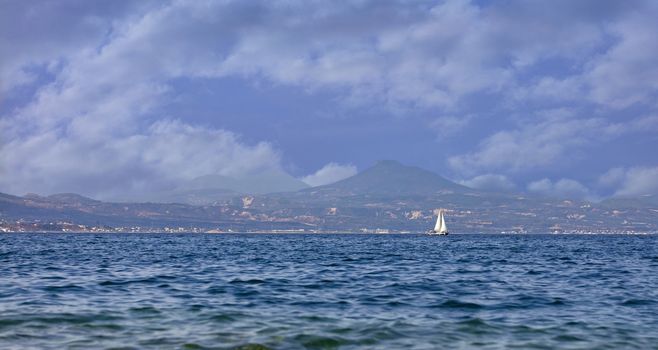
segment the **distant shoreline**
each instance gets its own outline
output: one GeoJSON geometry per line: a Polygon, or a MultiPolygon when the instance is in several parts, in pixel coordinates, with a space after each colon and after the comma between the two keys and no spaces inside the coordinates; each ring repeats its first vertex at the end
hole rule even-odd
{"type": "MultiPolygon", "coordinates": [[[[179,231],[173,232],[162,230],[144,231],[59,231],[0,231],[0,235],[5,234],[119,234],[123,235],[138,234],[169,234],[173,235],[192,234],[225,235],[243,235],[247,234],[254,235],[374,235],[378,236],[393,235],[405,236],[406,235],[427,235],[423,232],[390,232],[386,233],[364,232],[339,230],[317,231],[307,231],[303,232],[295,231],[269,230],[247,231],[218,232],[204,231],[179,231]]],[[[500,232],[491,233],[481,232],[456,232],[449,235],[499,235],[522,236],[547,235],[559,236],[576,235],[606,235],[610,236],[617,235],[641,236],[648,235],[658,235],[658,232],[568,232],[552,233],[548,232],[538,233],[528,233],[500,232]]]]}

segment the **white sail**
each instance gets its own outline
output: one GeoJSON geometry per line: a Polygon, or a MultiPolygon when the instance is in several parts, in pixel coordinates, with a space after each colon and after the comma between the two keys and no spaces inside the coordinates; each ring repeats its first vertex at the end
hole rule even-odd
{"type": "Polygon", "coordinates": [[[444,211],[442,210],[440,211],[439,220],[439,227],[438,232],[441,233],[448,233],[448,230],[445,221],[444,215],[444,211]]]}
{"type": "Polygon", "coordinates": [[[439,232],[442,226],[442,215],[443,211],[441,209],[438,214],[434,229],[434,232],[439,232]]]}
{"type": "Polygon", "coordinates": [[[435,226],[432,232],[433,233],[443,234],[447,234],[448,230],[445,221],[444,215],[444,211],[442,208],[439,212],[435,226]]]}

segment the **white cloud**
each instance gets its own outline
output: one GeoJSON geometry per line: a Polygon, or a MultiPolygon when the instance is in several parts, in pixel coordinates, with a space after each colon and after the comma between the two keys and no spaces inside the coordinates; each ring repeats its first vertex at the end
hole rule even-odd
{"type": "Polygon", "coordinates": [[[461,181],[460,183],[465,186],[478,189],[497,191],[513,191],[515,187],[514,183],[506,176],[498,174],[483,174],[485,175],[480,175],[468,180],[461,181]]]}
{"type": "Polygon", "coordinates": [[[611,169],[599,178],[599,184],[605,187],[615,189],[614,196],[637,196],[649,194],[658,194],[658,166],[655,167],[643,167],[621,168],[615,168],[611,169]]]}
{"type": "Polygon", "coordinates": [[[655,39],[658,32],[658,23],[655,19],[658,11],[658,4],[654,2],[648,2],[646,7],[632,13],[620,21],[610,25],[609,30],[618,42],[600,57],[593,60],[591,67],[584,76],[590,88],[590,98],[600,104],[621,108],[640,102],[652,102],[658,94],[658,64],[656,60],[658,53],[658,47],[655,43],[655,39]]]}
{"type": "Polygon", "coordinates": [[[600,139],[608,136],[602,130],[605,125],[603,120],[594,118],[588,119],[569,119],[561,117],[550,117],[541,122],[530,123],[523,125],[518,130],[500,131],[488,137],[481,142],[477,151],[472,153],[450,157],[448,161],[452,168],[466,174],[495,170],[510,172],[515,172],[546,167],[555,164],[558,160],[564,162],[572,159],[570,152],[573,148],[587,145],[595,138],[600,139]]]}
{"type": "Polygon", "coordinates": [[[447,162],[454,169],[463,174],[471,175],[487,171],[495,171],[507,173],[516,173],[532,170],[542,170],[562,164],[568,164],[583,157],[583,150],[594,145],[600,144],[628,134],[650,133],[658,129],[658,119],[654,116],[646,116],[629,119],[622,123],[613,122],[603,118],[579,118],[576,111],[559,109],[536,112],[532,118],[521,120],[517,128],[497,132],[481,141],[476,151],[450,157],[447,162]]]}
{"type": "Polygon", "coordinates": [[[120,1],[104,2],[81,1],[64,4],[60,2],[39,1],[21,2],[3,2],[0,6],[0,58],[0,92],[10,93],[12,89],[25,84],[33,83],[39,76],[32,71],[41,68],[52,73],[71,56],[78,54],[80,50],[96,48],[101,45],[114,25],[122,25],[124,21],[131,20],[142,15],[156,2],[149,0],[137,2],[120,1]]]}
{"type": "Polygon", "coordinates": [[[553,94],[562,79],[543,75],[527,83],[523,77],[531,66],[550,59],[565,59],[573,66],[565,81],[576,79],[589,90],[584,92],[598,103],[607,104],[613,101],[641,100],[658,87],[642,73],[658,71],[651,39],[658,30],[653,20],[658,10],[648,1],[625,6],[594,3],[575,5],[568,1],[534,4],[518,1],[480,6],[467,0],[450,0],[439,3],[406,4],[375,1],[340,3],[253,1],[198,2],[194,1],[120,3],[116,5],[80,3],[78,12],[48,3],[6,6],[3,31],[0,35],[0,52],[12,62],[4,62],[0,76],[8,88],[28,80],[25,69],[31,65],[58,61],[76,65],[68,60],[84,51],[93,54],[100,51],[98,63],[109,69],[79,72],[133,78],[133,73],[154,78],[185,76],[215,77],[233,75],[264,77],[275,82],[297,85],[310,89],[329,87],[347,87],[352,96],[389,104],[453,108],[463,97],[475,92],[498,92],[518,86],[517,92],[539,80],[538,90],[553,94]],[[29,30],[17,30],[17,23],[37,24],[29,30]],[[130,69],[124,64],[113,63],[131,61],[130,69]],[[643,81],[632,86],[628,82],[643,81]]]}
{"type": "MultiPolygon", "coordinates": [[[[364,1],[343,3],[244,1],[205,2],[184,0],[169,2],[78,2],[76,6],[59,6],[59,2],[3,2],[0,6],[0,92],[4,97],[34,83],[36,94],[28,102],[11,111],[1,110],[0,131],[3,144],[1,189],[9,192],[83,188],[83,184],[120,183],[121,174],[130,174],[132,183],[147,183],[151,177],[171,178],[162,169],[176,169],[186,176],[251,170],[259,163],[278,168],[278,153],[268,144],[247,145],[234,134],[220,128],[193,126],[185,122],[153,122],[185,117],[167,115],[162,108],[176,92],[171,81],[180,78],[220,78],[234,76],[302,87],[309,90],[326,88],[352,100],[392,108],[424,108],[447,115],[437,122],[444,137],[474,123],[470,117],[462,118],[465,97],[480,93],[512,98],[517,108],[528,98],[549,97],[552,102],[578,104],[581,98],[602,107],[621,107],[650,102],[658,90],[658,64],[654,39],[658,30],[654,21],[658,10],[652,2],[626,2],[622,5],[560,1],[543,4],[512,1],[481,6],[465,0],[419,3],[364,1]],[[214,157],[194,139],[206,140],[217,153],[214,157]],[[542,66],[564,61],[557,75],[542,66]],[[165,133],[179,149],[169,150],[161,140],[165,133]],[[90,164],[106,170],[106,178],[89,169],[90,164]],[[142,168],[134,159],[146,162],[142,168]],[[132,146],[141,153],[129,152],[132,146]]],[[[594,143],[655,124],[655,118],[615,123],[596,116],[540,117],[529,111],[528,118],[508,131],[499,126],[474,151],[452,157],[449,165],[466,176],[543,168],[578,158],[578,151],[594,143]]]]}
{"type": "Polygon", "coordinates": [[[35,135],[6,144],[0,156],[0,161],[8,171],[0,180],[0,187],[13,193],[37,192],[46,194],[58,192],[76,192],[99,198],[124,197],[129,194],[144,193],[173,187],[182,182],[204,174],[218,174],[232,176],[279,168],[279,154],[268,143],[245,145],[236,134],[223,130],[210,129],[192,126],[178,121],[160,121],[151,125],[145,132],[98,139],[87,139],[84,135],[63,137],[54,132],[35,135]]]}
{"type": "MultiPolygon", "coordinates": [[[[658,94],[658,64],[655,58],[658,54],[658,48],[654,43],[658,28],[655,18],[658,11],[658,5],[653,1],[636,1],[628,3],[619,3],[617,8],[609,9],[619,13],[599,23],[599,30],[590,24],[581,21],[576,25],[580,30],[573,31],[580,39],[572,39],[572,43],[580,40],[584,44],[581,48],[571,47],[575,56],[571,57],[565,51],[558,49],[562,44],[556,42],[553,46],[558,55],[573,60],[569,74],[554,76],[548,75],[535,77],[530,83],[517,85],[512,94],[519,103],[531,98],[544,103],[548,100],[573,103],[581,102],[585,100],[605,107],[624,108],[637,104],[652,104],[658,94]]],[[[561,8],[551,3],[550,7],[561,8]]]]}
{"type": "Polygon", "coordinates": [[[561,179],[556,182],[552,182],[551,180],[545,178],[540,180],[529,183],[527,187],[528,191],[550,197],[559,198],[582,199],[594,199],[588,188],[577,181],[570,179],[561,179]]]}
{"type": "Polygon", "coordinates": [[[617,168],[613,168],[608,171],[604,174],[599,177],[598,182],[600,186],[607,188],[611,188],[619,186],[624,180],[626,176],[626,169],[620,167],[617,168]]]}
{"type": "Polygon", "coordinates": [[[465,129],[474,117],[471,115],[467,115],[465,116],[443,116],[436,119],[431,123],[431,127],[435,130],[438,135],[442,137],[449,137],[454,135],[465,129]]]}
{"type": "MultiPolygon", "coordinates": [[[[177,3],[152,11],[148,15],[118,23],[101,48],[96,48],[103,40],[80,40],[76,51],[65,52],[64,67],[56,72],[54,81],[41,87],[31,101],[0,119],[4,143],[0,161],[3,166],[0,182],[0,190],[18,194],[29,192],[48,193],[70,191],[102,198],[120,196],[137,191],[146,192],[172,186],[181,181],[208,174],[216,174],[236,176],[268,169],[280,169],[280,157],[277,150],[265,142],[249,145],[233,132],[216,128],[198,126],[163,116],[161,107],[173,93],[168,80],[181,76],[207,76],[220,61],[211,55],[212,49],[184,40],[175,44],[171,41],[178,35],[192,35],[198,23],[191,21],[175,22],[182,17],[201,21],[211,19],[197,4],[177,3]],[[165,26],[171,20],[175,25],[165,26]]],[[[45,51],[41,60],[47,60],[49,55],[60,55],[59,51],[52,53],[45,51]]],[[[225,45],[221,40],[212,40],[215,45],[225,45]]]]}
{"type": "Polygon", "coordinates": [[[313,187],[320,186],[333,183],[357,174],[357,170],[355,166],[351,165],[343,165],[331,162],[312,174],[304,177],[300,180],[313,187]]]}
{"type": "Polygon", "coordinates": [[[548,76],[539,79],[536,83],[532,83],[527,86],[522,85],[513,90],[512,94],[512,98],[518,103],[534,99],[536,101],[557,101],[561,103],[572,102],[582,99],[582,96],[588,93],[581,78],[572,76],[561,79],[548,76]]]}

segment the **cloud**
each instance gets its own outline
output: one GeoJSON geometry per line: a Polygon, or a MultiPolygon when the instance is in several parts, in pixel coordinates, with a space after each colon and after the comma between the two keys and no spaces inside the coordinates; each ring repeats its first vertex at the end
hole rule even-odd
{"type": "Polygon", "coordinates": [[[604,118],[579,118],[577,111],[561,109],[538,112],[532,118],[522,119],[517,128],[496,132],[481,141],[476,151],[450,157],[447,162],[454,169],[463,174],[474,174],[485,171],[496,171],[508,173],[517,173],[533,170],[545,170],[560,163],[567,164],[584,157],[582,150],[630,134],[650,133],[658,129],[658,119],[654,116],[646,116],[631,118],[621,123],[611,121],[604,118]]]}
{"type": "Polygon", "coordinates": [[[3,2],[0,6],[0,56],[3,60],[0,64],[0,92],[9,93],[14,88],[35,82],[40,76],[34,72],[40,68],[53,73],[73,55],[78,54],[81,49],[98,47],[105,40],[115,24],[119,25],[123,22],[140,16],[157,2],[147,0],[138,2],[119,1],[113,2],[70,1],[62,2],[39,1],[21,2],[3,2]]]}
{"type": "Polygon", "coordinates": [[[464,174],[471,174],[479,172],[496,170],[508,172],[516,172],[547,167],[557,162],[570,160],[570,150],[576,147],[588,145],[594,137],[600,138],[606,136],[596,131],[602,130],[605,125],[603,120],[593,118],[589,119],[569,119],[561,117],[550,117],[541,122],[524,124],[515,130],[498,131],[481,142],[477,151],[467,154],[450,157],[448,161],[452,168],[464,174]]]}
{"type": "Polygon", "coordinates": [[[649,102],[655,100],[658,95],[658,64],[655,59],[658,55],[658,47],[655,43],[655,36],[658,31],[658,24],[655,20],[655,16],[658,11],[658,4],[649,1],[645,6],[638,6],[638,10],[621,20],[612,24],[609,29],[618,42],[604,54],[594,59],[584,78],[590,89],[590,98],[598,103],[618,108],[626,107],[636,103],[649,102]]]}
{"type": "Polygon", "coordinates": [[[465,129],[474,117],[471,115],[457,117],[459,116],[443,116],[436,119],[431,123],[431,127],[435,130],[438,135],[442,137],[449,137],[454,135],[465,129]]]}
{"type": "Polygon", "coordinates": [[[355,166],[351,165],[341,165],[333,162],[327,164],[313,174],[304,177],[300,180],[313,187],[320,186],[333,183],[357,174],[357,170],[355,166]]]}
{"type": "MultiPolygon", "coordinates": [[[[11,68],[20,69],[20,62],[41,62],[77,54],[81,48],[108,51],[104,56],[115,60],[129,57],[137,68],[147,71],[166,71],[175,76],[191,75],[210,77],[233,75],[265,78],[275,82],[302,86],[306,88],[346,87],[353,97],[372,99],[396,106],[401,105],[440,107],[455,106],[462,97],[477,92],[497,92],[520,83],[518,77],[527,67],[552,57],[575,59],[598,51],[607,34],[596,21],[623,18],[623,8],[612,11],[599,11],[600,18],[567,3],[530,6],[521,1],[512,1],[503,5],[479,6],[469,1],[451,0],[436,4],[421,2],[414,6],[397,3],[374,1],[322,4],[311,2],[280,2],[258,1],[246,3],[238,1],[214,2],[178,1],[165,4],[147,2],[140,6],[81,6],[78,20],[72,18],[62,30],[47,19],[66,15],[66,8],[45,4],[21,9],[44,23],[26,39],[31,46],[20,47],[17,53],[26,53],[11,68]],[[36,37],[40,29],[48,40],[51,32],[56,33],[53,50],[37,49],[49,41],[36,37]],[[565,14],[571,17],[571,21],[564,22],[565,14]],[[524,31],[517,29],[524,24],[524,31]]],[[[8,19],[7,23],[28,22],[26,18],[8,19]]],[[[591,2],[581,8],[603,7],[591,2]]],[[[22,11],[9,9],[6,13],[22,11]]]]}
{"type": "Polygon", "coordinates": [[[234,176],[270,169],[279,169],[279,154],[270,144],[262,142],[254,145],[245,145],[236,134],[225,130],[201,128],[176,121],[163,120],[153,123],[143,132],[108,138],[90,139],[83,136],[63,137],[54,132],[31,136],[6,144],[0,156],[0,162],[10,170],[0,178],[0,187],[16,194],[35,192],[46,194],[60,192],[77,192],[99,198],[114,198],[136,193],[146,193],[175,187],[182,182],[204,174],[216,174],[234,176]]]}
{"type": "MultiPolygon", "coordinates": [[[[59,59],[64,66],[53,73],[55,80],[42,85],[28,103],[5,114],[0,120],[3,143],[0,159],[3,173],[0,179],[0,190],[18,194],[29,192],[49,193],[58,192],[76,192],[100,198],[111,198],[139,191],[146,192],[174,186],[181,181],[208,174],[216,174],[236,176],[268,169],[280,170],[280,153],[268,142],[248,144],[233,132],[219,128],[191,124],[179,119],[167,116],[162,107],[175,93],[169,81],[181,76],[207,76],[218,60],[205,52],[206,47],[182,44],[172,45],[176,35],[191,35],[196,28],[193,22],[175,22],[177,16],[206,20],[222,22],[223,18],[209,19],[198,6],[178,3],[147,11],[149,15],[125,18],[117,22],[101,21],[98,25],[111,33],[73,42],[68,47],[71,52],[42,51],[28,63],[59,59]],[[170,27],[164,25],[169,19],[176,24],[170,27]]],[[[215,45],[223,45],[222,40],[214,40],[215,45]]]]}
{"type": "Polygon", "coordinates": [[[613,168],[608,171],[604,174],[600,176],[598,180],[598,184],[603,187],[610,188],[619,186],[625,180],[626,174],[626,169],[620,167],[617,168],[613,168]]]}
{"type": "Polygon", "coordinates": [[[460,183],[465,186],[478,189],[497,191],[507,192],[508,191],[513,191],[515,187],[514,183],[507,177],[503,175],[497,174],[483,174],[485,175],[480,175],[468,180],[461,181],[460,183]]]}
{"type": "MultiPolygon", "coordinates": [[[[584,16],[572,24],[581,29],[574,31],[578,37],[583,46],[579,48],[572,47],[573,56],[569,57],[564,51],[557,49],[558,55],[571,60],[571,68],[561,74],[536,76],[527,83],[517,85],[513,94],[519,103],[531,99],[539,102],[576,103],[584,101],[591,102],[607,108],[622,109],[637,104],[652,104],[658,93],[658,64],[655,59],[658,49],[653,43],[658,29],[658,25],[654,19],[658,11],[658,5],[651,1],[633,1],[617,4],[608,3],[604,5],[591,3],[583,6],[565,7],[563,2],[558,5],[550,4],[550,8],[562,10],[564,14],[582,16],[577,10],[589,8],[596,16],[584,16]]],[[[560,48],[561,44],[555,43],[554,48],[560,48]]]]}
{"type": "Polygon", "coordinates": [[[552,182],[551,180],[546,178],[529,183],[527,187],[528,191],[550,197],[557,198],[588,199],[594,199],[588,188],[577,181],[570,179],[561,179],[556,182],[552,182]]]}
{"type": "Polygon", "coordinates": [[[629,1],[622,5],[603,4],[595,1],[580,2],[560,1],[543,4],[514,1],[481,5],[465,0],[451,0],[438,3],[429,2],[407,3],[368,1],[334,3],[257,1],[200,2],[196,1],[152,2],[114,2],[106,4],[72,1],[73,7],[46,2],[4,3],[0,51],[11,61],[3,62],[1,76],[8,88],[30,79],[28,66],[56,61],[69,66],[81,52],[101,53],[107,63],[131,60],[134,70],[122,72],[120,63],[118,74],[141,71],[141,75],[166,72],[170,76],[218,77],[236,75],[300,86],[309,89],[344,87],[353,98],[381,102],[388,105],[453,108],[466,96],[475,93],[503,93],[514,90],[519,91],[539,80],[540,91],[551,92],[550,86],[562,86],[562,78],[540,73],[530,74],[533,79],[526,79],[533,66],[552,59],[565,60],[566,81],[576,79],[587,89],[583,92],[597,103],[607,104],[611,101],[640,101],[656,90],[655,79],[642,79],[642,84],[629,85],[640,73],[658,71],[651,39],[658,30],[653,21],[657,8],[648,1],[629,1]],[[30,30],[20,30],[25,23],[31,23],[30,30]]]}
{"type": "Polygon", "coordinates": [[[309,3],[295,3],[282,11],[282,6],[263,7],[269,23],[257,23],[241,36],[222,64],[221,71],[227,74],[241,74],[249,76],[261,76],[274,81],[315,89],[326,87],[345,88],[349,89],[352,100],[380,101],[388,105],[448,106],[454,104],[460,96],[482,89],[495,89],[505,78],[506,71],[497,67],[485,67],[479,51],[482,29],[471,24],[478,20],[479,8],[464,1],[450,1],[434,6],[427,4],[416,7],[373,1],[315,6],[309,3]],[[273,21],[284,25],[272,26],[273,21]]]}
{"type": "Polygon", "coordinates": [[[165,164],[184,173],[251,171],[255,158],[267,166],[278,167],[279,151],[268,143],[246,143],[236,134],[223,128],[221,114],[206,126],[188,122],[188,115],[170,115],[166,106],[179,95],[175,81],[234,78],[297,87],[305,91],[328,91],[334,99],[394,110],[420,110],[432,115],[443,115],[435,125],[440,136],[449,136],[476,125],[490,132],[474,149],[465,149],[448,160],[451,167],[466,177],[489,173],[503,174],[550,168],[579,158],[587,148],[622,135],[655,128],[655,117],[629,117],[621,123],[615,113],[599,113],[599,109],[636,107],[642,115],[655,115],[658,65],[653,39],[658,31],[655,20],[658,9],[652,1],[603,2],[598,1],[534,3],[515,1],[481,3],[462,0],[435,2],[389,2],[370,0],[353,2],[193,1],[88,2],[74,1],[1,2],[0,11],[0,94],[6,104],[0,105],[0,135],[3,157],[0,191],[56,191],[55,187],[89,190],[96,183],[120,183],[119,174],[130,174],[131,183],[147,183],[154,177],[169,179],[156,164],[165,164]],[[171,123],[169,137],[179,140],[184,156],[171,159],[168,148],[160,146],[160,129],[171,123]],[[195,143],[195,136],[208,141],[224,161],[189,163],[196,153],[215,159],[195,143]],[[116,147],[132,143],[141,152],[150,156],[143,168],[126,159],[140,158],[126,150],[126,157],[116,154],[116,147]],[[496,102],[497,117],[484,121],[476,111],[480,96],[496,102]],[[544,117],[537,111],[552,108],[578,111],[563,117],[544,117]],[[85,168],[88,163],[117,170],[107,172],[107,179],[85,168]],[[513,120],[510,110],[526,116],[513,120]],[[187,145],[197,145],[196,151],[187,150],[187,145]]]}
{"type": "Polygon", "coordinates": [[[611,169],[599,178],[599,184],[604,187],[611,188],[615,190],[614,196],[637,196],[649,194],[658,194],[658,166],[656,167],[643,167],[621,168],[615,168],[611,169]]]}

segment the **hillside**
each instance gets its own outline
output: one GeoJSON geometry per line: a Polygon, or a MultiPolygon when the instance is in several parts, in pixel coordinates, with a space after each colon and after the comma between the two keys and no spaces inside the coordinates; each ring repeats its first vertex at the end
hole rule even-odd
{"type": "Polygon", "coordinates": [[[256,195],[248,195],[222,190],[208,190],[205,183],[198,189],[189,189],[189,194],[206,201],[199,205],[167,203],[119,203],[103,202],[72,194],[61,194],[49,196],[29,195],[22,197],[0,194],[0,224],[6,225],[24,221],[43,222],[61,221],[117,227],[137,227],[138,231],[158,230],[174,226],[184,231],[194,229],[247,230],[300,229],[315,231],[338,231],[355,232],[382,229],[403,232],[422,232],[432,225],[436,208],[445,208],[447,223],[452,232],[515,232],[519,233],[574,232],[658,232],[658,206],[653,197],[609,200],[599,204],[575,200],[561,200],[516,194],[477,191],[454,183],[438,175],[425,170],[391,161],[383,161],[356,175],[333,184],[290,192],[256,195]]]}
{"type": "Polygon", "coordinates": [[[237,177],[232,177],[215,174],[201,176],[182,183],[177,188],[151,193],[137,193],[129,198],[117,198],[117,201],[128,202],[178,203],[194,205],[215,205],[223,203],[231,198],[246,195],[260,195],[269,193],[292,192],[307,188],[307,184],[283,171],[266,171],[264,172],[237,177]]]}

